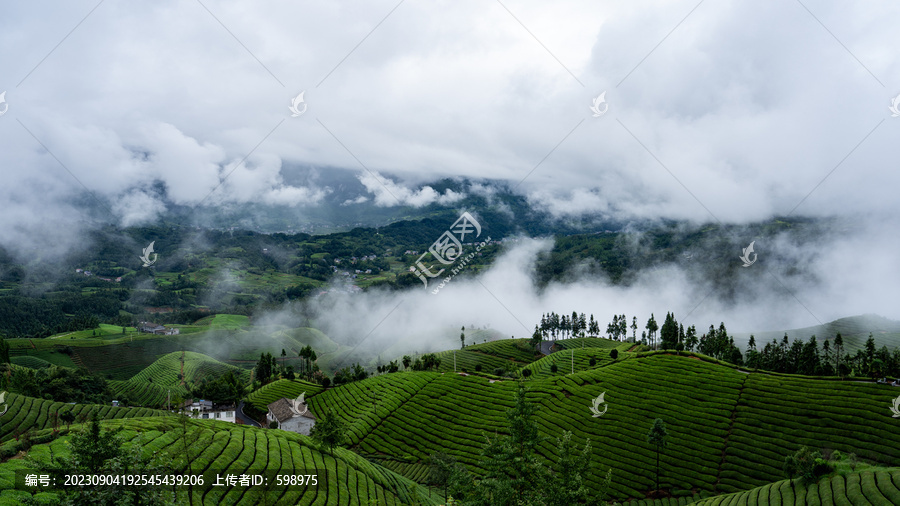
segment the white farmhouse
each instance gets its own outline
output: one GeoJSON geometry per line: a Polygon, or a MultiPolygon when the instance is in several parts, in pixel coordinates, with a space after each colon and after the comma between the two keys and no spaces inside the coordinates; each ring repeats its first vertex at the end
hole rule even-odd
{"type": "Polygon", "coordinates": [[[296,399],[291,400],[286,398],[282,398],[268,405],[267,422],[277,421],[279,429],[294,432],[305,435],[309,435],[311,428],[315,425],[316,419],[314,415],[310,412],[304,400],[305,392],[296,399]]]}
{"type": "Polygon", "coordinates": [[[215,406],[211,401],[203,400],[186,402],[185,408],[190,409],[191,417],[197,419],[209,419],[222,421],[232,423],[236,423],[236,413],[234,405],[220,406],[215,406]]]}

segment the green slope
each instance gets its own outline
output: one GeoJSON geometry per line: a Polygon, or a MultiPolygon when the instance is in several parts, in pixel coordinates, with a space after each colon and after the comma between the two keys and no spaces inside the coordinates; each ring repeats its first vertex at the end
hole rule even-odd
{"type": "Polygon", "coordinates": [[[253,392],[247,396],[247,402],[264,411],[267,411],[267,405],[283,397],[291,399],[298,397],[301,393],[306,392],[306,399],[322,391],[323,387],[320,385],[302,380],[296,380],[280,379],[268,384],[253,392]]]}
{"type": "MultiPolygon", "coordinates": [[[[53,427],[53,413],[60,415],[67,411],[71,411],[77,418],[90,418],[92,412],[97,411],[99,417],[104,419],[158,416],[166,416],[167,412],[144,408],[129,408],[90,404],[70,404],[49,400],[33,398],[11,393],[6,396],[5,403],[8,408],[7,412],[0,418],[0,442],[12,439],[30,429],[36,431],[53,427]]],[[[64,428],[65,424],[60,421],[57,426],[64,428]]]]}
{"type": "MultiPolygon", "coordinates": [[[[531,371],[531,378],[545,378],[567,373],[584,371],[593,368],[606,366],[614,362],[610,355],[610,349],[592,348],[573,348],[548,355],[528,365],[521,368],[520,372],[527,370],[531,371]],[[557,365],[557,373],[553,373],[551,368],[553,364],[557,365]],[[590,365],[591,358],[595,360],[595,366],[590,365]]],[[[632,354],[620,351],[617,360],[623,360],[632,354]]]]}
{"type": "Polygon", "coordinates": [[[738,505],[755,506],[779,504],[784,506],[801,505],[850,505],[854,506],[885,505],[900,505],[900,468],[878,468],[828,476],[823,478],[814,484],[807,485],[798,480],[783,480],[741,492],[699,500],[690,504],[697,506],[709,506],[738,505]]]}
{"type": "MultiPolygon", "coordinates": [[[[669,427],[669,446],[661,460],[661,486],[677,496],[731,492],[771,483],[782,477],[782,460],[802,445],[840,450],[883,465],[900,465],[900,434],[888,408],[899,391],[886,386],[744,372],[701,356],[657,352],[642,354],[571,375],[562,374],[527,380],[530,398],[539,405],[537,420],[543,434],[554,439],[564,430],[571,430],[578,445],[591,438],[595,453],[587,484],[597,488],[606,469],[613,468],[612,494],[616,499],[641,498],[654,487],[655,452],[645,441],[653,418],[662,417],[669,427]],[[604,417],[591,417],[590,401],[604,391],[608,409],[604,417]]],[[[433,452],[446,451],[477,473],[485,434],[506,431],[505,410],[512,405],[515,382],[449,374],[400,372],[334,388],[309,399],[313,413],[332,407],[353,427],[352,443],[360,452],[400,461],[413,472],[433,452]]],[[[551,440],[539,447],[543,457],[552,460],[556,450],[551,440]]]]}
{"type": "Polygon", "coordinates": [[[249,383],[249,371],[231,365],[225,364],[205,355],[194,352],[173,352],[163,356],[127,381],[110,381],[110,387],[115,395],[122,396],[127,393],[136,403],[146,406],[163,406],[166,402],[167,394],[187,396],[189,388],[202,379],[208,376],[217,377],[230,370],[249,383]],[[179,381],[179,376],[182,372],[182,356],[184,360],[183,368],[184,381],[179,381]]]}

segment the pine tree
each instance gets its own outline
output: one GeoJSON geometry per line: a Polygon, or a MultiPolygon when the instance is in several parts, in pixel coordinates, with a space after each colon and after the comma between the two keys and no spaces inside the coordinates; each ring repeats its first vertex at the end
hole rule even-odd
{"type": "Polygon", "coordinates": [[[844,376],[841,372],[841,360],[844,354],[843,340],[841,334],[837,333],[834,341],[835,363],[835,369],[839,375],[844,376]]]}

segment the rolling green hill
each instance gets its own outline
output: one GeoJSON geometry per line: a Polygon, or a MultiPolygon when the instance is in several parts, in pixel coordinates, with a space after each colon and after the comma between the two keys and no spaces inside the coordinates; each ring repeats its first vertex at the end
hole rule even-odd
{"type": "Polygon", "coordinates": [[[204,326],[208,326],[212,328],[225,329],[237,329],[245,327],[250,324],[248,316],[239,315],[221,314],[217,314],[203,318],[195,322],[194,325],[204,326]]]}
{"type": "Polygon", "coordinates": [[[231,365],[225,364],[203,354],[192,352],[172,352],[162,357],[127,381],[110,381],[110,388],[116,396],[128,395],[137,404],[147,406],[164,406],[169,393],[186,397],[189,389],[198,381],[208,376],[216,377],[231,369],[249,383],[249,371],[231,365]],[[184,380],[178,380],[183,371],[184,380]],[[182,366],[182,356],[185,360],[182,366]]]}
{"type": "Polygon", "coordinates": [[[283,397],[291,399],[298,397],[301,393],[306,392],[306,400],[325,389],[322,386],[317,384],[301,380],[296,380],[280,379],[268,384],[253,392],[247,396],[247,401],[262,411],[267,411],[267,405],[283,397]]]}
{"type": "MultiPolygon", "coordinates": [[[[318,486],[285,488],[274,486],[224,486],[195,489],[189,498],[187,488],[176,490],[175,504],[225,504],[248,505],[272,504],[337,505],[366,504],[399,505],[416,503],[425,505],[440,504],[437,496],[431,496],[426,489],[395,473],[368,461],[350,451],[339,448],[335,449],[334,456],[319,450],[308,437],[282,430],[263,430],[221,422],[195,420],[190,422],[186,437],[190,442],[189,457],[194,473],[215,472],[222,474],[255,474],[264,471],[285,474],[318,472],[318,486]]],[[[159,451],[170,462],[185,462],[179,443],[180,429],[176,430],[172,419],[141,419],[104,422],[103,426],[122,429],[120,435],[128,442],[140,441],[144,455],[159,451]]],[[[0,465],[0,505],[19,504],[27,492],[13,489],[15,470],[24,468],[23,460],[10,460],[0,465]]],[[[29,456],[38,460],[48,460],[52,454],[67,454],[66,436],[49,443],[36,445],[29,452],[29,456]]]]}
{"type": "MultiPolygon", "coordinates": [[[[545,378],[560,374],[584,371],[596,367],[603,367],[615,361],[610,357],[610,349],[594,348],[571,348],[573,349],[556,352],[542,358],[520,369],[520,373],[526,370],[531,370],[531,378],[545,378]],[[551,368],[554,363],[557,367],[557,373],[553,373],[551,368]],[[590,365],[591,358],[595,360],[595,366],[590,365]]],[[[623,360],[631,354],[620,351],[617,360],[623,360]]]]}
{"type": "MultiPolygon", "coordinates": [[[[12,393],[6,396],[5,400],[8,410],[0,419],[0,442],[9,440],[30,429],[35,431],[50,428],[53,424],[52,413],[61,414],[69,410],[77,417],[89,417],[93,411],[98,411],[98,417],[105,419],[111,419],[156,416],[167,416],[167,412],[144,408],[136,408],[114,407],[105,405],[83,404],[70,404],[49,400],[32,398],[12,393]]],[[[59,421],[59,426],[66,425],[59,421]]]]}
{"type": "Polygon", "coordinates": [[[828,476],[814,484],[806,485],[799,480],[783,480],[741,492],[699,500],[690,504],[697,506],[719,506],[735,504],[755,506],[779,504],[784,505],[847,505],[858,506],[881,505],[900,505],[900,468],[872,469],[828,476]]]}
{"type": "MultiPolygon", "coordinates": [[[[644,439],[654,418],[663,417],[669,428],[669,446],[662,458],[661,486],[677,496],[693,496],[693,491],[710,494],[743,490],[781,480],[783,459],[803,445],[852,453],[885,467],[900,464],[900,436],[888,407],[900,391],[882,385],[834,381],[761,373],[748,373],[695,354],[651,352],[570,375],[559,374],[528,380],[529,398],[539,406],[537,420],[543,435],[555,438],[564,430],[570,430],[580,445],[589,437],[594,447],[593,468],[586,480],[590,487],[597,487],[606,469],[613,468],[612,494],[616,499],[642,498],[653,488],[655,453],[644,439]],[[588,409],[593,398],[604,392],[609,411],[595,419],[588,409]]],[[[351,425],[351,442],[361,453],[402,460],[413,474],[431,453],[444,450],[477,474],[485,434],[506,432],[505,410],[512,405],[515,382],[449,374],[403,372],[385,375],[331,389],[310,399],[312,412],[333,408],[351,425]]],[[[539,448],[543,458],[555,459],[555,446],[548,441],[539,448]]]]}
{"type": "Polygon", "coordinates": [[[494,356],[499,358],[521,363],[523,365],[531,362],[539,357],[529,343],[530,339],[503,339],[494,341],[466,346],[466,350],[494,356]]]}

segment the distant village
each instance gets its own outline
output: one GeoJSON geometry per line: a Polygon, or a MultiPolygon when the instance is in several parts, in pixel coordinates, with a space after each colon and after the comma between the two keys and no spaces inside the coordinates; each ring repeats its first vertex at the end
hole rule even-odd
{"type": "MultiPolygon", "coordinates": [[[[80,268],[75,269],[76,274],[81,274],[87,277],[91,277],[95,275],[91,271],[82,269],[80,268]]],[[[122,281],[122,277],[110,278],[101,277],[97,276],[97,280],[98,279],[108,282],[114,282],[119,283],[122,281]]]]}
{"type": "Polygon", "coordinates": [[[159,335],[176,335],[180,334],[180,329],[169,327],[150,322],[139,322],[138,331],[142,333],[149,333],[159,335]]]}

